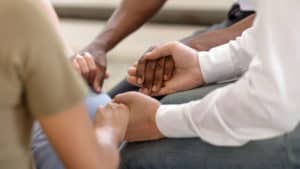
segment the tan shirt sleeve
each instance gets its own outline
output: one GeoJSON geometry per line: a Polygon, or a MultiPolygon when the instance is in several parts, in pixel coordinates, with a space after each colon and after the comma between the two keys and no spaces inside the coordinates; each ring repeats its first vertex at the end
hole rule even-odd
{"type": "Polygon", "coordinates": [[[34,0],[27,1],[27,3],[23,4],[23,14],[20,23],[23,23],[22,27],[24,37],[22,40],[25,45],[23,48],[26,56],[21,56],[22,64],[22,76],[24,85],[25,97],[29,110],[36,116],[50,115],[54,113],[61,112],[83,101],[87,92],[87,88],[80,75],[76,73],[67,57],[71,53],[67,53],[67,48],[61,35],[58,28],[58,22],[52,9],[46,1],[34,0]]]}

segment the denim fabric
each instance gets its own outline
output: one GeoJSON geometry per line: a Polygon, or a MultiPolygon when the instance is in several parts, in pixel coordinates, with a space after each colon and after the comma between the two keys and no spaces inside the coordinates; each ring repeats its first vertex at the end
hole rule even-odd
{"type": "MultiPolygon", "coordinates": [[[[64,168],[61,162],[57,157],[56,153],[48,142],[47,138],[44,134],[38,123],[35,123],[33,128],[32,139],[32,152],[36,166],[36,169],[64,169],[64,168]]],[[[89,97],[87,97],[86,101],[86,105],[89,115],[91,119],[94,119],[96,112],[97,107],[109,103],[111,99],[110,99],[108,95],[104,94],[96,95],[98,94],[91,93],[89,97]]]]}

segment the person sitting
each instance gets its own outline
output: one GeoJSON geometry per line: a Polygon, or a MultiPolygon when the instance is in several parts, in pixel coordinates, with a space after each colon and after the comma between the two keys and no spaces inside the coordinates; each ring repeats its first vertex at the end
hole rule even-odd
{"type": "MultiPolygon", "coordinates": [[[[98,96],[94,94],[86,99],[86,104],[89,111],[87,112],[92,120],[95,116],[97,106],[107,104],[110,100],[105,94],[101,92],[103,81],[107,76],[106,71],[106,53],[120,42],[120,41],[142,25],[161,8],[166,1],[164,0],[149,1],[143,2],[144,5],[140,6],[135,4],[140,3],[140,1],[133,0],[123,0],[120,6],[116,10],[114,14],[108,22],[104,30],[98,35],[94,41],[72,58],[72,63],[74,67],[82,76],[93,89],[97,93],[101,93],[98,96]]],[[[222,23],[214,25],[205,31],[199,31],[190,36],[183,39],[182,42],[198,50],[207,50],[218,45],[225,43],[239,36],[243,31],[251,26],[255,16],[253,11],[254,9],[252,5],[244,1],[239,1],[238,4],[234,4],[228,14],[228,18],[222,23]]],[[[38,124],[35,124],[33,132],[32,145],[32,149],[36,164],[38,169],[62,169],[63,165],[50,144],[48,142],[47,138],[38,124]]],[[[162,101],[162,103],[171,102],[177,102],[182,100],[182,98],[177,96],[183,95],[183,98],[194,99],[198,99],[214,89],[224,85],[225,84],[215,85],[197,89],[195,91],[186,93],[179,93],[165,97],[162,101]],[[191,93],[197,93],[196,95],[192,95],[191,93]]],[[[132,90],[137,90],[138,88],[130,84],[126,81],[123,81],[108,93],[113,97],[117,94],[132,90]]],[[[145,75],[147,82],[145,85],[152,89],[152,85],[149,86],[154,80],[145,75]]],[[[149,64],[141,61],[139,67],[149,64]]],[[[165,93],[165,95],[175,93],[174,92],[165,93]]],[[[152,64],[158,64],[155,60],[152,64]]],[[[168,61],[172,64],[172,60],[168,61]]],[[[146,72],[152,72],[150,70],[146,72]]]]}
{"type": "Polygon", "coordinates": [[[51,144],[55,149],[66,168],[73,169],[85,168],[94,169],[104,168],[109,169],[114,169],[118,168],[119,158],[118,145],[123,139],[127,125],[129,112],[127,107],[123,105],[110,104],[112,108],[106,107],[105,111],[112,109],[118,109],[118,112],[102,113],[102,109],[99,110],[94,125],[89,121],[83,101],[87,92],[87,88],[81,78],[74,70],[66,57],[68,54],[68,48],[64,41],[58,28],[58,21],[53,10],[47,1],[39,0],[11,0],[7,1],[0,1],[0,19],[2,24],[0,30],[0,94],[0,131],[1,135],[0,140],[0,169],[26,169],[35,168],[32,159],[30,145],[31,130],[34,120],[37,120],[41,125],[51,144]]]}
{"type": "MultiPolygon", "coordinates": [[[[98,93],[100,92],[105,79],[109,77],[106,72],[106,61],[107,53],[121,42],[125,38],[138,29],[148,21],[160,10],[167,1],[168,0],[159,0],[143,1],[140,6],[141,0],[122,0],[120,4],[112,15],[103,29],[95,39],[83,49],[74,57],[73,62],[74,67],[80,72],[94,90],[98,93]]],[[[253,21],[255,17],[255,10],[252,3],[248,0],[237,0],[229,11],[225,20],[220,23],[212,25],[205,30],[196,31],[196,32],[189,36],[182,38],[181,42],[199,51],[205,51],[222,44],[224,44],[232,40],[241,35],[242,32],[252,26],[253,21]]],[[[130,91],[137,91],[138,87],[129,84],[126,79],[111,89],[108,93],[112,98],[118,94],[130,91]]],[[[150,77],[145,86],[151,87],[156,81],[150,77]]],[[[178,99],[177,94],[175,98],[171,96],[165,99],[175,101],[178,99]]],[[[207,87],[210,91],[220,86],[219,85],[215,86],[214,85],[207,87]]],[[[149,66],[157,64],[154,60],[149,66]]],[[[198,91],[197,90],[193,93],[201,93],[202,90],[198,91]]],[[[153,47],[148,48],[152,49],[153,47]]]]}
{"type": "MultiPolygon", "coordinates": [[[[144,169],[148,168],[157,169],[165,168],[208,169],[238,168],[245,169],[280,169],[289,168],[296,169],[300,168],[300,129],[299,122],[300,118],[299,89],[300,78],[298,76],[300,60],[299,52],[300,38],[299,30],[300,24],[294,20],[300,16],[300,12],[296,9],[300,6],[300,1],[256,0],[254,2],[257,9],[257,16],[253,27],[244,32],[241,37],[224,45],[214,48],[209,51],[203,51],[199,52],[179,42],[173,42],[161,45],[144,55],[145,60],[154,60],[172,56],[175,64],[175,71],[172,78],[165,82],[164,86],[154,94],[164,93],[171,90],[186,90],[209,83],[227,80],[243,75],[238,81],[230,85],[218,89],[202,99],[182,104],[163,105],[155,99],[135,92],[131,92],[117,95],[112,101],[128,105],[130,112],[130,121],[125,139],[130,142],[122,151],[121,169],[144,169]]],[[[130,70],[128,78],[132,84],[140,86],[137,82],[138,77],[135,64],[130,70]]]]}

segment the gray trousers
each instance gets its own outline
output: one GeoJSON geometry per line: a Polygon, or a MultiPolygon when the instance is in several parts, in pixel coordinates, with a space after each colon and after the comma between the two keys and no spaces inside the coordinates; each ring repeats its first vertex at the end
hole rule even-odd
{"type": "MultiPolygon", "coordinates": [[[[300,126],[292,132],[283,136],[266,140],[251,142],[241,147],[217,147],[206,143],[199,138],[181,139],[162,139],[164,140],[128,144],[121,152],[121,162],[120,169],[300,169],[300,126]]],[[[178,93],[164,97],[161,101],[164,104],[170,104],[174,103],[178,104],[200,99],[210,92],[227,84],[218,84],[216,85],[211,85],[188,91],[178,93]]]]}

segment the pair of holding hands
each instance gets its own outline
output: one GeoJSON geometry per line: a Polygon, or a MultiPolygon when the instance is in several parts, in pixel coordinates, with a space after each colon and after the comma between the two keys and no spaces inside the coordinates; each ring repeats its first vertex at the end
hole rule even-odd
{"type": "MultiPolygon", "coordinates": [[[[204,83],[200,69],[197,51],[179,42],[171,42],[155,48],[146,53],[138,62],[129,68],[128,73],[128,82],[132,84],[140,87],[140,92],[152,96],[156,96],[165,95],[198,87],[204,83]]],[[[115,140],[119,143],[124,139],[130,142],[139,141],[161,139],[163,136],[156,126],[155,117],[160,104],[157,100],[137,92],[130,92],[128,93],[120,94],[114,98],[113,102],[104,107],[100,108],[97,113],[95,123],[96,127],[100,127],[109,128],[113,130],[116,136],[115,140]]],[[[89,56],[86,54],[83,56],[78,56],[72,61],[75,67],[94,88],[98,92],[100,93],[101,83],[95,82],[105,76],[105,73],[100,74],[96,72],[101,70],[101,66],[97,65],[97,63],[91,64],[93,57],[89,56]],[[87,59],[84,70],[82,70],[82,59],[87,59]],[[89,73],[89,68],[96,73],[89,73]]]]}
{"type": "Polygon", "coordinates": [[[146,53],[137,63],[130,67],[128,71],[128,75],[127,79],[130,84],[140,87],[140,92],[152,96],[161,96],[170,94],[195,88],[203,84],[204,82],[202,78],[201,72],[198,59],[198,53],[196,50],[189,47],[179,42],[171,42],[157,47],[146,53]]]}

